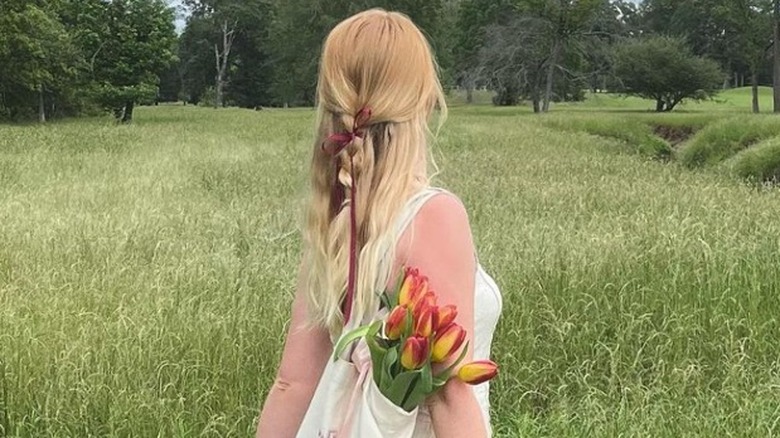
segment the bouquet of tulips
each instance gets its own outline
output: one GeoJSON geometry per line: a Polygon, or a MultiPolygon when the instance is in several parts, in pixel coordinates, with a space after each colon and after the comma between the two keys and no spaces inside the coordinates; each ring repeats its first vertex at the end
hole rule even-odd
{"type": "MultiPolygon", "coordinates": [[[[333,355],[339,357],[349,344],[364,338],[370,351],[374,380],[381,393],[396,405],[409,412],[418,406],[429,396],[445,385],[466,355],[469,342],[464,343],[467,332],[454,321],[457,315],[457,308],[452,305],[438,307],[436,294],[428,288],[428,280],[415,269],[406,268],[395,294],[383,294],[382,301],[385,308],[389,309],[387,316],[368,325],[360,327],[344,335],[337,344],[333,355]],[[457,353],[458,357],[445,368],[440,370],[443,365],[436,365],[449,362],[457,353]]],[[[461,366],[456,373],[457,378],[467,383],[475,385],[491,379],[498,374],[497,365],[490,360],[479,360],[461,366]]]]}

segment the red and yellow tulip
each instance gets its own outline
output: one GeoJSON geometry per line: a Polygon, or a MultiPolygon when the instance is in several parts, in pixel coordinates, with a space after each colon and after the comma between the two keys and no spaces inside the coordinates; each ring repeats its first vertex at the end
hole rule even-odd
{"type": "Polygon", "coordinates": [[[432,353],[432,361],[436,363],[444,362],[456,353],[462,345],[466,337],[466,331],[458,324],[452,323],[443,329],[438,331],[433,344],[432,353]]]}
{"type": "Polygon", "coordinates": [[[393,340],[398,340],[401,336],[403,332],[407,314],[407,309],[401,306],[396,306],[388,316],[385,321],[385,334],[388,339],[393,340]]]}
{"type": "Polygon", "coordinates": [[[429,338],[414,336],[407,339],[401,351],[401,365],[408,370],[415,370],[421,368],[426,362],[430,354],[429,338]]]}
{"type": "Polygon", "coordinates": [[[428,338],[433,334],[434,330],[435,319],[439,309],[435,307],[429,307],[428,306],[421,308],[420,313],[416,315],[414,331],[415,336],[425,337],[428,338]]]}
{"type": "Polygon", "coordinates": [[[498,373],[498,366],[493,362],[489,360],[479,360],[464,365],[460,368],[457,375],[459,379],[466,383],[473,385],[479,384],[494,378],[498,373]]]}
{"type": "Polygon", "coordinates": [[[429,290],[424,294],[419,296],[417,301],[413,304],[413,315],[417,316],[421,315],[426,308],[431,308],[437,306],[437,297],[434,291],[429,290]]]}
{"type": "Polygon", "coordinates": [[[456,306],[452,305],[446,305],[448,306],[439,307],[435,321],[435,330],[443,329],[449,326],[455,319],[457,315],[457,310],[456,306]]]}
{"type": "Polygon", "coordinates": [[[405,277],[398,294],[399,305],[402,306],[412,308],[422,296],[426,294],[428,290],[428,281],[427,277],[420,275],[418,269],[406,269],[405,277]]]}

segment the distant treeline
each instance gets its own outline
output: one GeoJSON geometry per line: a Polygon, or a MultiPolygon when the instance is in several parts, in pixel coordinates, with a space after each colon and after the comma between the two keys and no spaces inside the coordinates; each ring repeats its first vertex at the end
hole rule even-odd
{"type": "MultiPolygon", "coordinates": [[[[472,91],[479,88],[496,91],[495,105],[513,105],[526,100],[538,111],[547,111],[551,102],[583,99],[586,91],[626,91],[651,97],[628,87],[625,75],[642,70],[636,66],[620,69],[622,47],[633,40],[669,35],[675,42],[634,46],[650,52],[662,46],[715,61],[718,87],[772,83],[773,0],[647,0],[639,5],[622,0],[186,0],[187,22],[180,36],[174,30],[175,11],[162,0],[3,0],[0,4],[0,119],[50,118],[109,110],[121,121],[131,121],[133,106],[171,100],[203,105],[248,107],[312,105],[315,95],[318,56],[323,39],[337,22],[358,11],[377,6],[406,13],[425,31],[435,49],[446,87],[472,91]]],[[[713,72],[710,67],[703,82],[712,83],[713,72]]],[[[646,62],[662,59],[650,53],[646,62]]],[[[673,66],[681,75],[686,66],[673,66]]]]}

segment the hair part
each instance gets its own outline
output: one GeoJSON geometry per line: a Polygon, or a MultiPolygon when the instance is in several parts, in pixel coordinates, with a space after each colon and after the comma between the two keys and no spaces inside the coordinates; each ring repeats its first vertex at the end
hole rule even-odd
{"type": "Polygon", "coordinates": [[[326,327],[337,335],[344,324],[341,304],[345,295],[348,270],[350,227],[349,209],[355,207],[358,227],[358,273],[352,318],[361,321],[379,309],[379,295],[390,279],[399,230],[395,230],[394,223],[406,202],[414,192],[428,185],[428,141],[431,135],[428,123],[437,106],[441,113],[440,124],[446,117],[446,103],[432,51],[424,35],[406,15],[373,8],[348,18],[333,29],[326,40],[321,59],[318,86],[318,118],[311,169],[311,190],[304,230],[305,255],[308,269],[307,288],[310,322],[326,327]],[[372,117],[362,129],[363,135],[355,140],[336,158],[320,148],[330,134],[352,130],[356,115],[365,107],[371,107],[372,117]],[[331,207],[335,183],[347,191],[355,184],[357,200],[348,199],[334,211],[331,207]]]}

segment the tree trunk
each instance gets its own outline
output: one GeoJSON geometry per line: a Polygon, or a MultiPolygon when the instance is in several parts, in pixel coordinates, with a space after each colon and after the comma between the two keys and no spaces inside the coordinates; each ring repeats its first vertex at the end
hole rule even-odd
{"type": "Polygon", "coordinates": [[[558,59],[560,50],[560,42],[556,41],[554,45],[552,53],[549,62],[547,73],[545,94],[544,99],[542,112],[549,112],[551,98],[552,100],[553,90],[554,74],[558,59]]]}
{"type": "Polygon", "coordinates": [[[214,104],[217,109],[224,105],[224,99],[223,95],[225,86],[228,62],[235,35],[235,28],[229,28],[228,21],[223,21],[222,26],[222,48],[221,52],[218,43],[214,46],[216,62],[216,96],[214,104]]]}
{"type": "Polygon", "coordinates": [[[125,104],[124,113],[122,117],[121,122],[121,123],[126,124],[131,124],[133,119],[134,101],[129,101],[125,104]]]}
{"type": "Polygon", "coordinates": [[[736,71],[734,71],[734,88],[738,88],[739,86],[739,73],[736,71]]]}
{"type": "Polygon", "coordinates": [[[216,77],[216,95],[214,104],[215,108],[221,108],[223,105],[223,96],[224,84],[221,70],[216,77]]]}
{"type": "Polygon", "coordinates": [[[774,57],[773,68],[773,79],[774,111],[776,113],[780,113],[780,0],[774,0],[773,3],[774,8],[773,27],[773,53],[774,57]]]}
{"type": "Polygon", "coordinates": [[[473,87],[469,80],[469,83],[467,83],[466,90],[466,103],[468,104],[472,104],[474,99],[473,98],[473,87]]]}
{"type": "Polygon", "coordinates": [[[753,68],[751,73],[752,93],[752,107],[753,113],[760,113],[759,100],[758,74],[757,68],[753,68]]]}
{"type": "Polygon", "coordinates": [[[42,85],[39,87],[38,100],[39,122],[44,124],[46,121],[45,103],[44,94],[44,89],[42,85]]]}
{"type": "Polygon", "coordinates": [[[542,111],[541,103],[539,98],[538,95],[535,95],[532,100],[533,104],[533,109],[534,113],[541,113],[542,111]]]}
{"type": "Polygon", "coordinates": [[[663,99],[657,99],[656,104],[656,112],[663,112],[664,110],[665,103],[664,103],[663,99]]]}

